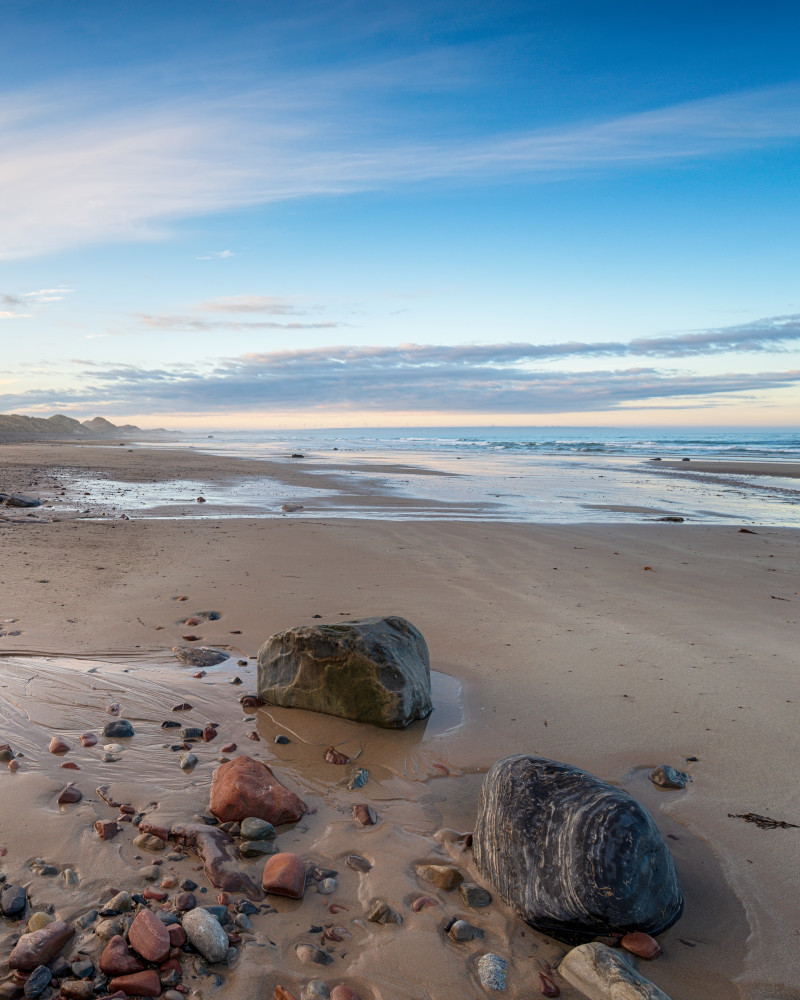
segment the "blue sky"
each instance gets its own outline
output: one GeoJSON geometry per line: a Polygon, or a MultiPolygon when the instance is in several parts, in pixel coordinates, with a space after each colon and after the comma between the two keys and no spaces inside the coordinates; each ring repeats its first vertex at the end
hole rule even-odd
{"type": "Polygon", "coordinates": [[[640,2],[402,3],[180,3],[0,0],[0,412],[64,413],[178,427],[394,424],[796,424],[800,408],[800,290],[798,280],[800,81],[796,54],[800,9],[785,2],[648,5],[640,2]]]}

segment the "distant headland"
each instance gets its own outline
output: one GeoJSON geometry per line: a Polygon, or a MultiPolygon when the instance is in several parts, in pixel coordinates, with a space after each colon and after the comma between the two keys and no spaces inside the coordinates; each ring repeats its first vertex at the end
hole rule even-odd
{"type": "Polygon", "coordinates": [[[57,414],[47,418],[32,417],[18,414],[0,414],[0,443],[47,441],[89,442],[107,439],[134,438],[141,440],[161,440],[175,437],[179,433],[160,428],[146,430],[130,424],[118,426],[100,416],[84,421],[80,421],[61,414],[57,414]]]}

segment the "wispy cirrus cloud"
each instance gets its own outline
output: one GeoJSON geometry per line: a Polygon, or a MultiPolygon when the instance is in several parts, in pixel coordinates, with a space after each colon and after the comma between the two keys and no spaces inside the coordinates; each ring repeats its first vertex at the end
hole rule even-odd
{"type": "Polygon", "coordinates": [[[201,304],[201,308],[211,312],[234,313],[263,313],[277,315],[295,314],[300,311],[296,303],[288,299],[272,296],[245,294],[209,300],[201,304]]]}
{"type": "MultiPolygon", "coordinates": [[[[7,115],[0,119],[0,174],[5,194],[0,205],[0,259],[29,256],[92,243],[157,239],[173,221],[230,209],[319,195],[339,195],[444,179],[475,183],[525,176],[532,181],[584,172],[661,166],[778,145],[800,139],[800,85],[728,94],[618,117],[506,134],[428,136],[382,109],[391,96],[391,86],[380,90],[367,114],[357,103],[363,96],[343,71],[314,79],[314,84],[289,78],[247,93],[134,105],[118,99],[111,108],[80,93],[4,94],[7,115]],[[368,123],[354,131],[353,121],[368,123]]],[[[398,78],[395,88],[407,85],[398,78]]]]}
{"type": "Polygon", "coordinates": [[[212,252],[208,254],[196,257],[197,260],[215,260],[228,259],[240,255],[228,249],[217,252],[212,252]]]}
{"type": "Polygon", "coordinates": [[[615,358],[695,356],[699,353],[775,351],[778,345],[800,339],[800,316],[785,316],[723,329],[636,340],[627,343],[499,344],[450,346],[405,344],[394,347],[347,346],[252,353],[207,364],[149,368],[132,365],[104,366],[96,362],[75,362],[84,368],[72,392],[41,391],[0,396],[0,409],[48,404],[75,410],[92,408],[119,413],[176,411],[209,412],[227,410],[235,397],[241,410],[297,409],[347,412],[351,410],[499,413],[524,414],[608,410],[676,399],[702,401],[703,405],[748,398],[761,391],[800,386],[800,370],[770,371],[733,371],[705,374],[648,365],[580,371],[550,370],[536,363],[580,356],[615,358]]]}
{"type": "Polygon", "coordinates": [[[348,324],[331,321],[307,322],[248,321],[228,320],[210,320],[187,315],[152,315],[139,313],[135,317],[145,326],[158,329],[191,332],[203,332],[220,330],[237,331],[280,330],[313,330],[338,328],[348,324]]]}

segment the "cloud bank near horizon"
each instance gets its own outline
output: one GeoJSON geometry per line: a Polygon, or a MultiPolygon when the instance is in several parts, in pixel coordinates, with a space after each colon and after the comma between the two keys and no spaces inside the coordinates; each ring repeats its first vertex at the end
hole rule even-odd
{"type": "Polygon", "coordinates": [[[77,370],[70,390],[44,389],[0,395],[0,409],[42,410],[47,407],[73,412],[136,413],[200,413],[294,411],[302,412],[347,411],[534,414],[612,410],[670,400],[701,401],[707,406],[743,398],[768,389],[783,389],[800,384],[800,370],[699,374],[652,365],[570,372],[549,366],[565,359],[671,359],[708,355],[778,353],[800,339],[800,315],[774,317],[732,327],[622,342],[568,342],[548,345],[496,344],[447,346],[407,344],[392,347],[342,346],[252,353],[208,363],[157,368],[128,365],[105,366],[85,359],[72,361],[77,370]]]}

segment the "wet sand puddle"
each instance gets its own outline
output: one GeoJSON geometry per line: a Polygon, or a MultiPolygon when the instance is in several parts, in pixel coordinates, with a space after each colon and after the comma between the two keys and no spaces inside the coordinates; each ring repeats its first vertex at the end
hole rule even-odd
{"type": "MultiPolygon", "coordinates": [[[[519,1000],[537,994],[541,964],[556,965],[567,948],[525,925],[495,895],[489,907],[469,910],[457,890],[445,891],[418,879],[412,864],[424,860],[456,866],[468,881],[482,882],[462,842],[434,836],[441,828],[472,829],[484,767],[461,768],[449,752],[450,736],[462,735],[469,716],[458,681],[449,675],[433,672],[434,713],[403,731],[384,730],[299,710],[264,707],[249,712],[238,703],[239,693],[255,690],[255,667],[220,664],[198,679],[157,650],[134,655],[93,656],[5,655],[0,659],[0,739],[18,753],[19,772],[1,771],[0,872],[27,888],[32,912],[51,908],[59,919],[74,921],[108,901],[112,889],[139,893],[147,886],[140,871],[160,858],[162,876],[195,880],[198,905],[215,904],[217,895],[194,854],[151,854],[132,845],[137,830],[129,823],[113,841],[99,840],[93,822],[118,816],[94,789],[109,785],[106,797],[158,818],[200,822],[208,815],[208,788],[223,745],[236,742],[237,751],[268,764],[311,808],[298,824],[278,829],[278,850],[299,853],[307,864],[335,872],[336,890],[327,896],[312,881],[302,901],[270,896],[257,906],[229,964],[207,966],[196,956],[183,956],[184,983],[195,997],[270,996],[279,983],[299,996],[310,979],[351,986],[365,1000],[445,1000],[486,995],[476,976],[477,957],[491,951],[508,960],[508,998],[519,1000]],[[179,765],[180,728],[161,728],[168,719],[188,728],[217,724],[217,739],[191,743],[199,763],[186,774],[179,765]],[[131,739],[108,739],[100,734],[116,705],[136,731],[131,739]],[[451,918],[461,918],[482,929],[483,938],[456,944],[443,930],[451,918]],[[402,916],[402,924],[371,923],[366,916],[379,898],[402,916]],[[321,947],[331,959],[327,966],[305,965],[295,949],[303,943],[321,947]],[[351,814],[355,803],[370,803],[378,817],[374,826],[360,826],[351,814]],[[80,803],[58,806],[55,797],[70,780],[84,792],[80,803]],[[327,763],[324,754],[329,745],[352,759],[346,766],[327,763]],[[51,736],[60,735],[71,749],[61,756],[47,752],[51,736]],[[38,875],[32,866],[38,857],[57,869],[55,876],[38,875]],[[78,738],[85,731],[98,735],[98,745],[85,749],[78,738]],[[69,866],[78,874],[79,884],[67,887],[61,873],[69,866]],[[368,772],[362,787],[347,787],[359,767],[368,772]],[[415,912],[411,903],[423,895],[434,902],[415,912]],[[101,758],[108,744],[117,744],[108,763],[101,758]],[[367,863],[347,864],[354,853],[367,863]],[[70,761],[80,770],[61,768],[70,761]]],[[[742,946],[746,930],[737,901],[723,894],[728,915],[710,939],[704,905],[708,881],[723,879],[710,850],[660,809],[664,799],[634,771],[620,782],[650,807],[672,846],[687,897],[687,915],[660,939],[665,952],[655,968],[642,970],[675,997],[697,1000],[727,985],[734,996],[732,948],[742,946]],[[703,975],[692,969],[699,949],[703,953],[703,975]],[[718,962],[707,955],[727,940],[718,962]]],[[[70,944],[69,955],[83,948],[95,960],[104,944],[93,935],[93,922],[70,944]]],[[[0,919],[0,957],[4,960],[22,927],[0,919]]],[[[237,863],[259,883],[265,859],[241,858],[237,863]]],[[[556,976],[562,995],[569,1000],[579,995],[556,976]]]]}

